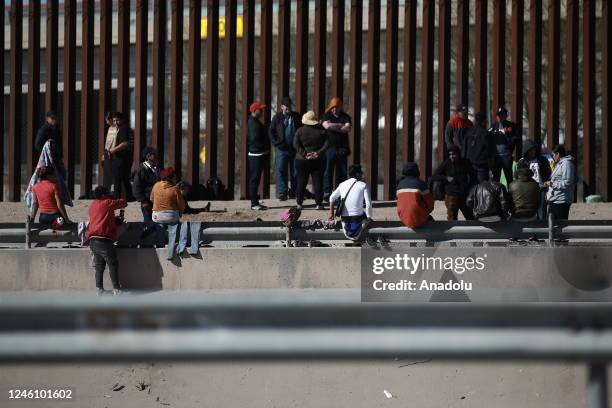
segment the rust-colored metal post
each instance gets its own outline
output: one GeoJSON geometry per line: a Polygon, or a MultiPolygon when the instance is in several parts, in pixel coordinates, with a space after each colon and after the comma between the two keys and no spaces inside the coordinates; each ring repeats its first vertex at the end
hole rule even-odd
{"type": "Polygon", "coordinates": [[[206,111],[205,158],[205,178],[217,177],[218,147],[218,113],[219,105],[218,101],[219,43],[219,4],[218,0],[208,0],[207,7],[207,29],[206,48],[207,56],[206,61],[207,65],[206,80],[206,95],[205,107],[206,111]]]}
{"type": "Polygon", "coordinates": [[[315,4],[314,51],[314,66],[313,101],[312,110],[320,117],[323,112],[325,104],[326,66],[326,39],[327,27],[326,22],[327,4],[327,0],[315,0],[315,4]]]}
{"type": "Polygon", "coordinates": [[[75,148],[76,128],[78,123],[75,119],[76,113],[76,93],[75,89],[76,77],[76,17],[77,13],[76,0],[65,0],[64,5],[64,82],[63,105],[63,118],[62,122],[63,134],[62,138],[63,158],[67,176],[67,187],[71,196],[74,196],[75,176],[74,166],[75,162],[75,148]]]}
{"type": "Polygon", "coordinates": [[[579,12],[579,0],[567,0],[567,14],[566,23],[567,27],[566,44],[565,50],[566,54],[565,69],[565,82],[566,86],[565,95],[565,139],[564,143],[566,150],[570,151],[576,156],[578,147],[577,138],[577,120],[578,94],[577,90],[578,84],[578,62],[579,12]]]}
{"type": "Polygon", "coordinates": [[[194,186],[199,183],[200,129],[200,77],[201,55],[201,0],[189,0],[189,33],[188,56],[188,109],[187,113],[188,117],[187,148],[187,177],[194,186]]]}
{"type": "Polygon", "coordinates": [[[332,11],[332,23],[331,54],[331,68],[332,72],[331,85],[331,95],[343,98],[344,80],[344,26],[345,4],[344,0],[333,0],[332,11]]]}
{"type": "Polygon", "coordinates": [[[365,181],[370,188],[373,201],[377,199],[378,179],[379,112],[380,100],[380,22],[381,18],[380,13],[381,4],[380,0],[369,0],[368,26],[367,43],[368,49],[367,62],[368,66],[367,77],[367,119],[365,135],[366,162],[365,165],[365,181]]]}
{"type": "Polygon", "coordinates": [[[302,114],[306,112],[308,107],[308,47],[309,33],[308,28],[309,4],[309,0],[297,0],[296,40],[296,80],[295,99],[296,111],[302,114]]]}
{"type": "Polygon", "coordinates": [[[45,52],[46,62],[46,80],[45,103],[46,110],[57,110],[58,96],[58,0],[47,0],[46,17],[46,48],[45,52]]]}
{"type": "MultiPolygon", "coordinates": [[[[4,130],[0,134],[0,168],[4,169],[5,162],[4,158],[5,152],[4,145],[6,136],[4,130]]],[[[4,201],[4,174],[0,179],[0,201],[4,201]]],[[[0,30],[0,44],[4,44],[5,38],[5,30],[0,30]]],[[[0,26],[4,27],[5,22],[4,13],[0,13],[0,26]]],[[[4,78],[5,69],[4,68],[4,64],[0,64],[0,78],[4,78]]],[[[3,113],[0,117],[0,129],[4,129],[4,123],[5,125],[4,117],[3,113]]],[[[4,112],[4,95],[0,100],[0,112],[4,112]]]]}
{"type": "MultiPolygon", "coordinates": [[[[517,125],[518,129],[518,133],[522,135],[523,123],[523,92],[524,88],[523,71],[524,43],[524,0],[512,0],[511,35],[511,83],[510,85],[512,97],[510,110],[512,119],[517,125]]],[[[519,156],[523,153],[520,150],[515,153],[519,156]]]]}
{"type": "Polygon", "coordinates": [[[595,98],[596,94],[595,83],[595,0],[583,0],[583,113],[583,155],[582,178],[584,185],[584,197],[596,193],[596,166],[595,159],[596,143],[595,114],[595,98]]]}
{"type": "Polygon", "coordinates": [[[446,150],[444,134],[445,128],[450,116],[450,62],[451,22],[451,4],[450,0],[439,0],[439,35],[438,74],[438,133],[436,155],[437,163],[441,163],[444,159],[446,150]]]}
{"type": "Polygon", "coordinates": [[[129,121],[130,115],[129,85],[130,67],[129,59],[130,55],[130,0],[118,0],[118,35],[117,56],[118,60],[117,65],[118,74],[117,97],[117,110],[121,112],[125,115],[125,120],[129,121]]]}
{"type": "Polygon", "coordinates": [[[547,70],[547,146],[549,150],[559,143],[559,101],[560,67],[560,52],[559,48],[560,38],[560,5],[559,1],[549,0],[548,5],[548,34],[547,53],[548,57],[547,70]]]}
{"type": "Polygon", "coordinates": [[[247,132],[247,123],[249,115],[249,105],[254,101],[254,50],[255,36],[254,32],[255,18],[255,0],[243,0],[243,56],[242,75],[241,79],[242,85],[242,106],[240,110],[242,114],[241,121],[242,126],[240,132],[241,136],[240,157],[241,164],[240,173],[240,199],[246,199],[248,194],[248,155],[247,132]]]}
{"type": "Polygon", "coordinates": [[[505,0],[494,0],[493,5],[493,44],[492,48],[493,52],[493,103],[492,110],[495,111],[500,107],[505,104],[505,69],[506,65],[505,56],[505,50],[506,8],[506,4],[505,0]]]}
{"type": "Polygon", "coordinates": [[[154,22],[153,45],[152,55],[153,71],[153,91],[152,130],[152,138],[151,145],[158,150],[159,159],[163,166],[164,158],[164,136],[166,129],[164,118],[165,114],[164,106],[165,98],[165,56],[167,44],[167,6],[165,0],[154,0],[154,22]]]}
{"type": "Polygon", "coordinates": [[[183,13],[184,5],[183,0],[172,0],[171,5],[171,59],[170,64],[171,68],[170,89],[170,117],[169,115],[170,128],[168,148],[168,166],[175,168],[180,178],[182,173],[182,140],[183,136],[182,121],[183,76],[183,13]]]}
{"type": "MultiPolygon", "coordinates": [[[[111,110],[111,90],[112,68],[112,2],[107,1],[100,4],[100,31],[99,62],[99,77],[98,124],[98,147],[97,151],[98,165],[98,185],[104,184],[104,172],[100,158],[104,155],[107,126],[105,120],[105,114],[111,110]]],[[[110,167],[110,162],[105,164],[110,167]]]]}
{"type": "Polygon", "coordinates": [[[353,123],[352,132],[349,137],[350,157],[350,161],[354,164],[359,164],[361,159],[361,94],[362,86],[361,82],[362,78],[362,51],[363,43],[362,38],[363,30],[362,26],[363,22],[363,0],[352,0],[351,5],[350,28],[349,51],[350,55],[349,74],[349,83],[348,112],[351,117],[353,123]]]}
{"type": "Polygon", "coordinates": [[[8,179],[9,187],[8,196],[9,201],[20,201],[21,197],[21,142],[23,138],[22,127],[22,112],[21,108],[22,86],[22,49],[23,27],[23,6],[21,0],[12,0],[10,8],[10,72],[9,127],[8,160],[9,164],[8,173],[8,179]]]}
{"type": "MultiPolygon", "coordinates": [[[[261,102],[266,105],[263,116],[263,124],[267,130],[271,120],[271,106],[272,64],[272,44],[273,4],[273,0],[262,0],[261,9],[261,37],[260,72],[260,92],[261,102]]],[[[266,155],[263,169],[263,175],[259,190],[260,197],[265,198],[269,198],[270,194],[270,155],[266,155]]]]}
{"type": "Polygon", "coordinates": [[[223,176],[227,189],[225,198],[229,200],[233,200],[235,196],[235,164],[236,114],[236,55],[237,15],[237,3],[233,0],[225,0],[225,51],[224,55],[225,59],[224,64],[224,102],[223,106],[224,110],[223,119],[224,137],[223,176]]]}
{"type": "Polygon", "coordinates": [[[542,31],[542,5],[540,1],[530,1],[530,36],[529,41],[530,45],[529,56],[529,87],[528,92],[529,138],[539,143],[541,140],[541,71],[542,49],[541,43],[542,31]]]}
{"type": "Polygon", "coordinates": [[[419,166],[422,177],[428,178],[432,173],[432,146],[433,132],[432,128],[433,100],[433,77],[434,72],[433,68],[434,50],[435,0],[423,0],[423,7],[422,52],[421,87],[421,125],[419,155],[419,166]]]}
{"type": "Polygon", "coordinates": [[[278,56],[278,81],[277,104],[279,108],[281,101],[284,96],[289,96],[289,79],[290,57],[291,22],[291,0],[279,0],[279,13],[278,56]]]}
{"type": "Polygon", "coordinates": [[[387,4],[386,29],[386,51],[385,74],[385,87],[384,110],[385,122],[383,150],[384,156],[383,160],[384,164],[383,167],[384,185],[383,196],[384,200],[394,200],[396,191],[397,128],[396,124],[397,118],[397,80],[398,75],[397,71],[398,59],[398,0],[388,0],[387,4]]]}
{"type": "Polygon", "coordinates": [[[486,114],[487,110],[487,39],[488,35],[487,31],[488,27],[487,20],[487,0],[476,0],[475,5],[475,67],[475,98],[474,107],[476,112],[482,112],[486,114]]]}
{"type": "Polygon", "coordinates": [[[416,46],[417,24],[416,20],[417,0],[407,0],[405,4],[404,43],[404,62],[403,85],[403,133],[404,137],[402,155],[403,162],[415,161],[415,129],[416,125],[415,118],[416,57],[416,46]]]}
{"type": "Polygon", "coordinates": [[[28,4],[28,84],[26,124],[27,124],[26,137],[26,153],[27,173],[33,171],[37,160],[34,144],[38,126],[42,123],[39,109],[41,68],[40,63],[40,2],[35,1],[28,4]]]}
{"type": "Polygon", "coordinates": [[[82,10],[82,72],[81,105],[81,115],[80,156],[79,160],[80,164],[80,196],[84,195],[92,189],[92,153],[93,138],[91,134],[91,129],[94,129],[94,117],[93,84],[94,22],[94,0],[84,0],[82,10]]]}
{"type": "Polygon", "coordinates": [[[610,90],[612,71],[610,64],[610,53],[612,46],[611,37],[612,39],[612,32],[610,26],[612,23],[612,6],[609,1],[604,1],[602,9],[602,20],[601,24],[602,34],[602,38],[608,40],[603,44],[602,55],[602,148],[601,163],[600,167],[602,176],[601,183],[601,193],[605,201],[612,201],[612,169],[611,165],[612,155],[612,136],[610,126],[610,120],[611,94],[610,90]]]}
{"type": "Polygon", "coordinates": [[[137,0],[136,7],[136,32],[135,63],[136,67],[135,84],[135,111],[134,144],[134,164],[138,166],[143,148],[147,145],[147,101],[148,51],[148,36],[147,32],[148,20],[148,0],[137,0]]]}
{"type": "Polygon", "coordinates": [[[457,103],[463,103],[469,106],[469,50],[469,31],[470,27],[469,18],[469,0],[458,0],[457,7],[457,29],[456,33],[457,43],[457,58],[456,81],[457,86],[456,91],[457,99],[457,103]]]}

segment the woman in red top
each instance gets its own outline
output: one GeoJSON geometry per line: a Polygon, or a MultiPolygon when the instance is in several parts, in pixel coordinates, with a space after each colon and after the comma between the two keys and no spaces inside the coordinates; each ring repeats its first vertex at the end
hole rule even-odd
{"type": "Polygon", "coordinates": [[[40,211],[39,222],[43,224],[52,224],[62,216],[64,224],[69,222],[68,216],[63,203],[61,199],[59,189],[53,180],[54,170],[52,167],[40,167],[37,171],[39,180],[32,188],[34,194],[35,200],[31,216],[34,220],[37,212],[40,211]]]}

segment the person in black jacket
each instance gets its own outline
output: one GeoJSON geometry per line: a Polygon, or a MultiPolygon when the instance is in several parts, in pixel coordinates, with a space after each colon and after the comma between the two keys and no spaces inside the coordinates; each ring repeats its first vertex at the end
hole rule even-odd
{"type": "Polygon", "coordinates": [[[257,193],[265,162],[270,149],[270,142],[264,125],[262,124],[261,119],[265,105],[254,101],[249,108],[250,115],[248,119],[247,130],[248,161],[249,171],[249,198],[251,201],[251,209],[256,210],[264,210],[268,208],[261,204],[257,193]]]}
{"type": "Polygon", "coordinates": [[[471,209],[466,205],[465,201],[470,189],[476,182],[476,176],[469,160],[461,158],[460,149],[457,145],[450,145],[448,148],[448,159],[441,163],[432,176],[432,181],[441,181],[445,182],[445,204],[447,208],[447,218],[449,221],[456,220],[460,209],[466,220],[473,219],[473,214],[471,209]]]}
{"type": "Polygon", "coordinates": [[[275,148],[275,166],[277,197],[282,201],[287,200],[288,196],[294,196],[296,187],[295,160],[295,151],[293,148],[293,141],[295,133],[301,125],[300,116],[297,112],[292,111],[292,100],[288,97],[283,97],[281,104],[280,111],[275,114],[272,119],[269,130],[270,141],[275,148]],[[291,187],[289,189],[289,180],[291,187]]]}
{"type": "Polygon", "coordinates": [[[463,157],[470,161],[477,175],[479,183],[489,179],[489,165],[492,161],[494,153],[489,142],[489,133],[486,127],[486,117],[484,113],[480,112],[475,114],[475,125],[466,132],[461,149],[463,157]]]}
{"type": "Polygon", "coordinates": [[[482,182],[472,188],[466,200],[466,205],[472,209],[475,217],[480,221],[487,222],[493,222],[500,221],[507,218],[510,205],[505,187],[498,182],[492,180],[482,182]]]}
{"type": "Polygon", "coordinates": [[[536,142],[530,139],[525,141],[524,146],[523,156],[517,163],[517,170],[524,168],[530,169],[533,175],[532,178],[539,186],[541,194],[540,206],[538,210],[538,220],[545,220],[546,208],[546,198],[547,188],[544,184],[551,179],[552,170],[549,161],[541,154],[541,146],[536,142]]]}
{"type": "Polygon", "coordinates": [[[56,113],[53,111],[47,111],[45,124],[38,129],[35,141],[35,147],[37,154],[41,153],[45,144],[48,140],[52,140],[51,149],[54,161],[57,159],[56,164],[58,163],[62,156],[61,137],[56,113]]]}
{"type": "Polygon", "coordinates": [[[499,181],[501,176],[501,172],[503,169],[508,185],[513,179],[512,169],[513,161],[513,155],[522,149],[522,138],[518,131],[517,124],[507,120],[508,112],[505,107],[500,107],[497,111],[496,115],[497,121],[490,129],[492,142],[495,150],[494,159],[494,164],[492,168],[493,176],[495,181],[499,181]]]}
{"type": "Polygon", "coordinates": [[[144,223],[148,226],[154,224],[152,220],[152,203],[150,197],[153,186],[159,179],[159,173],[161,169],[158,165],[158,151],[152,147],[145,147],[142,154],[143,160],[139,167],[134,174],[133,179],[132,191],[134,198],[141,204],[141,208],[144,223]]]}
{"type": "Polygon", "coordinates": [[[125,121],[122,112],[116,112],[114,115],[114,121],[115,125],[118,129],[114,142],[109,150],[111,164],[113,183],[113,193],[116,199],[120,198],[124,189],[127,202],[132,200],[131,194],[132,190],[130,182],[131,171],[133,159],[133,148],[134,138],[133,131],[125,121]]]}

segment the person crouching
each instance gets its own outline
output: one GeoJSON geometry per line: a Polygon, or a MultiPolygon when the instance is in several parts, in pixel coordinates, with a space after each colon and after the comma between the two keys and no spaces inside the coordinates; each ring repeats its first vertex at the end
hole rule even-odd
{"type": "Polygon", "coordinates": [[[398,182],[396,195],[397,197],[397,211],[400,219],[404,225],[410,228],[415,228],[420,226],[433,219],[430,215],[434,208],[434,199],[425,182],[419,178],[420,174],[417,163],[409,162],[404,164],[402,171],[402,177],[398,182]]]}
{"type": "Polygon", "coordinates": [[[491,179],[491,181],[485,181],[478,184],[472,188],[466,200],[466,205],[471,208],[477,220],[484,222],[495,222],[503,220],[507,218],[509,210],[509,203],[506,196],[507,194],[505,188],[502,184],[491,179]]]}

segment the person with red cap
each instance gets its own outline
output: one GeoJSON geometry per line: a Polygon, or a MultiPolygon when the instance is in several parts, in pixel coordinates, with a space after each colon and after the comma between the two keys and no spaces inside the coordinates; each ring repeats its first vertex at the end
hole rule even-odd
{"type": "Polygon", "coordinates": [[[329,197],[333,190],[337,188],[340,183],[347,179],[347,158],[350,153],[348,135],[352,128],[352,123],[351,118],[343,109],[342,99],[338,97],[333,97],[329,102],[321,119],[322,125],[328,133],[329,147],[325,152],[326,164],[324,176],[324,197],[325,201],[329,201],[329,197]]]}
{"type": "Polygon", "coordinates": [[[259,202],[258,191],[259,185],[263,171],[265,162],[270,149],[270,141],[264,125],[261,121],[263,115],[263,111],[266,105],[258,102],[253,102],[249,107],[250,114],[248,119],[247,130],[248,163],[249,175],[249,182],[248,197],[251,202],[251,210],[264,210],[268,208],[259,202]]]}

